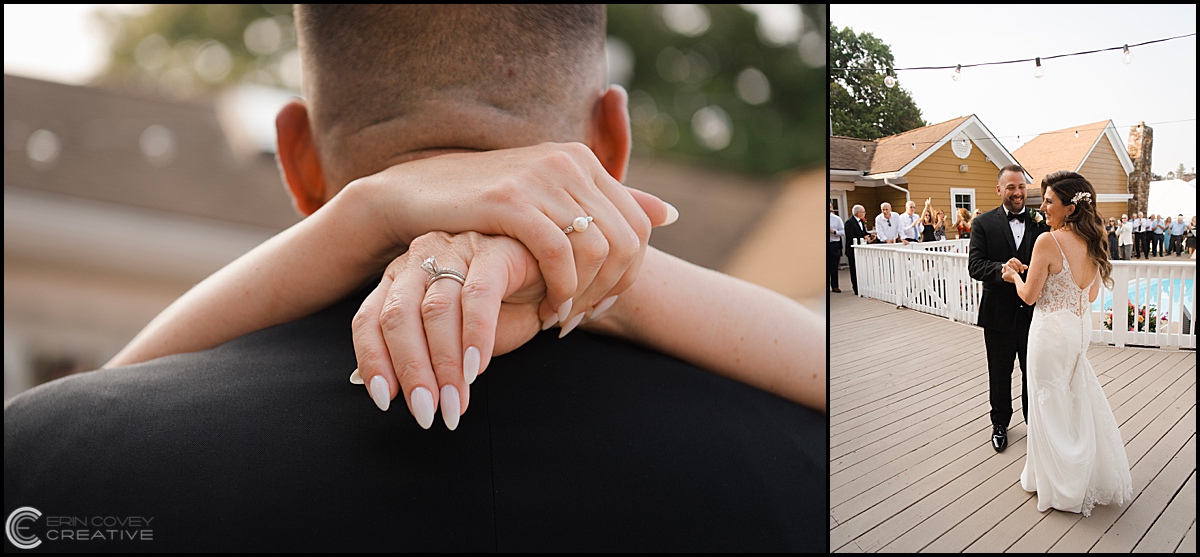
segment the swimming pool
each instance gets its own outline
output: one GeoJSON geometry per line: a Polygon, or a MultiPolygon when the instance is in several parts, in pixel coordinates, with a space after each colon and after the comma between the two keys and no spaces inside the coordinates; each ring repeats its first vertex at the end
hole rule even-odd
{"type": "MultiPolygon", "coordinates": [[[[1178,308],[1181,302],[1189,307],[1193,302],[1195,279],[1151,279],[1130,280],[1128,284],[1128,294],[1130,302],[1140,306],[1148,302],[1159,308],[1178,308]]],[[[1096,301],[1092,304],[1093,311],[1100,312],[1108,310],[1112,307],[1113,296],[1111,291],[1103,289],[1102,295],[1097,297],[1096,301]]]]}

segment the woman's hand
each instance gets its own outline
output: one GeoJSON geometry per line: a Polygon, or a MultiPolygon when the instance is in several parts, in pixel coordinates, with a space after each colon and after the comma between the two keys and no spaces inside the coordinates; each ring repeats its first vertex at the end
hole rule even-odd
{"type": "Polygon", "coordinates": [[[507,353],[531,340],[541,327],[537,309],[545,296],[545,287],[535,259],[521,243],[509,237],[466,233],[456,235],[434,232],[414,239],[408,251],[388,267],[379,285],[364,301],[352,324],[355,350],[359,366],[356,373],[379,408],[386,411],[396,394],[403,394],[410,412],[422,428],[430,428],[438,405],[448,429],[454,430],[469,401],[469,385],[486,369],[492,356],[507,353]],[[426,284],[432,275],[422,264],[431,257],[436,259],[436,268],[458,271],[465,277],[462,283],[450,276],[426,284]]]}
{"type": "MultiPolygon", "coordinates": [[[[456,233],[469,231],[513,237],[525,245],[536,259],[547,284],[547,295],[538,312],[546,328],[556,323],[568,328],[578,324],[581,314],[601,301],[625,290],[633,283],[643,260],[652,226],[670,224],[679,215],[672,206],[649,194],[622,185],[610,175],[587,146],[579,143],[544,143],[535,146],[483,152],[451,153],[403,162],[371,176],[352,181],[338,196],[356,197],[369,213],[362,218],[380,223],[379,236],[391,239],[391,246],[406,245],[419,236],[435,230],[456,233]],[[568,234],[563,232],[580,216],[592,218],[586,231],[568,234]]],[[[390,260],[397,252],[379,251],[381,261],[390,260]]]]}

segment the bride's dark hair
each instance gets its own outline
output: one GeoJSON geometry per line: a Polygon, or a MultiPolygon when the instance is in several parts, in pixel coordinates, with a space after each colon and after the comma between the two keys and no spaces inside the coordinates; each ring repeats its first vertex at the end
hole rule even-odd
{"type": "Polygon", "coordinates": [[[1112,289],[1114,282],[1111,277],[1112,265],[1108,258],[1107,240],[1102,218],[1096,208],[1096,193],[1094,187],[1080,174],[1070,171],[1062,170],[1047,175],[1041,183],[1044,197],[1046,190],[1053,190],[1062,205],[1075,205],[1075,210],[1064,218],[1064,226],[1068,225],[1084,239],[1089,259],[1098,266],[1103,285],[1112,289]],[[1079,195],[1086,192],[1087,196],[1079,195]]]}

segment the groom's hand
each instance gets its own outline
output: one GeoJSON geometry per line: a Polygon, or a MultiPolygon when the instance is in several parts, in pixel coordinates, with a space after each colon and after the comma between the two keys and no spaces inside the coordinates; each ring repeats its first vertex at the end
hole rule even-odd
{"type": "Polygon", "coordinates": [[[1018,259],[1014,257],[1004,264],[1010,267],[1018,273],[1023,273],[1029,268],[1024,264],[1018,259]]]}

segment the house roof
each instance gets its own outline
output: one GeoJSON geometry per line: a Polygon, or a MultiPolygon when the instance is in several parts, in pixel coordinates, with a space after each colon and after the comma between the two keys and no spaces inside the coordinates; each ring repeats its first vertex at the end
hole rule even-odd
{"type": "Polygon", "coordinates": [[[1015,164],[1016,160],[975,115],[968,115],[872,141],[836,136],[830,137],[830,170],[855,170],[866,171],[869,178],[900,178],[951,140],[964,136],[977,146],[999,168],[1009,164],[1015,164]]]}
{"type": "Polygon", "coordinates": [[[829,170],[850,170],[865,171],[871,168],[872,160],[878,147],[875,141],[841,136],[830,136],[829,141],[829,170]]]}
{"type": "MultiPolygon", "coordinates": [[[[162,216],[194,217],[279,231],[301,220],[284,188],[273,154],[260,152],[261,142],[240,139],[213,103],[176,102],[95,87],[68,85],[9,75],[4,75],[4,192],[30,193],[39,199],[55,196],[163,212],[162,216]]],[[[674,203],[681,215],[679,223],[654,231],[652,245],[702,266],[718,268],[725,263],[782,192],[780,178],[752,177],[698,166],[693,163],[635,157],[630,164],[626,182],[674,203]]]]}
{"type": "Polygon", "coordinates": [[[19,188],[242,224],[282,229],[300,220],[284,187],[272,154],[249,157],[234,156],[213,104],[169,101],[96,87],[74,86],[9,75],[4,75],[4,118],[5,124],[4,187],[19,188]]]}
{"type": "Polygon", "coordinates": [[[1032,176],[1044,176],[1054,171],[1063,170],[1079,171],[1089,156],[1101,141],[1109,141],[1127,175],[1133,170],[1132,161],[1111,120],[1097,122],[1070,127],[1040,134],[1016,150],[1014,154],[1032,176]]]}

